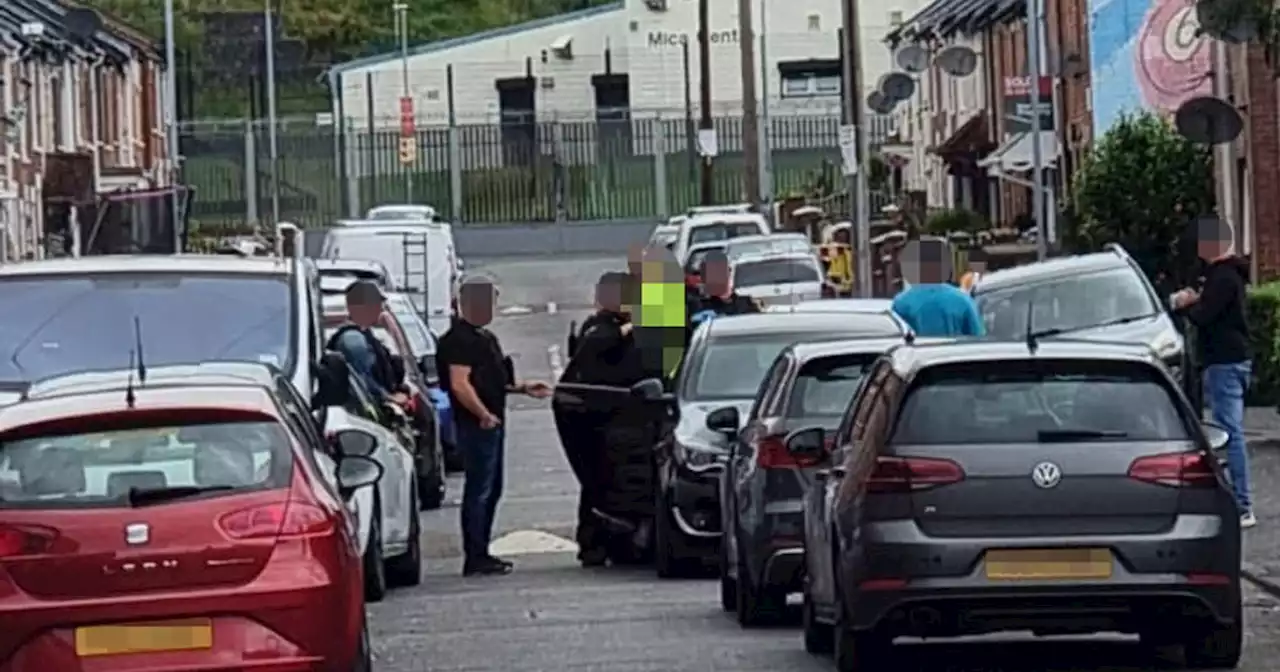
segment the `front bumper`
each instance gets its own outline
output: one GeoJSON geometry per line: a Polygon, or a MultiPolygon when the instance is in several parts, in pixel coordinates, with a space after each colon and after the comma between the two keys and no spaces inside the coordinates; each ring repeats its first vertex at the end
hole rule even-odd
{"type": "Polygon", "coordinates": [[[676,467],[669,489],[669,511],[672,521],[687,541],[696,546],[701,545],[714,549],[721,535],[722,528],[719,489],[723,466],[712,465],[704,469],[694,470],[683,467],[676,467]]]}

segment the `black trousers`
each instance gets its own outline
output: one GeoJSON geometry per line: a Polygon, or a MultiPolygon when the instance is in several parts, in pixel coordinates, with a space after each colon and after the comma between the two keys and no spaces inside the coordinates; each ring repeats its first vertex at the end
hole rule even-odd
{"type": "Polygon", "coordinates": [[[606,531],[592,509],[603,508],[609,480],[608,467],[604,452],[604,426],[608,416],[555,400],[552,407],[558,433],[565,456],[580,486],[577,514],[576,542],[583,553],[602,548],[607,542],[606,531]]]}

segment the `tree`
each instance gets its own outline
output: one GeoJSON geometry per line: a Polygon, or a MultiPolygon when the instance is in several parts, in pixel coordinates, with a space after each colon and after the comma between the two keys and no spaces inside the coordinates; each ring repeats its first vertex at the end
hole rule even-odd
{"type": "Polygon", "coordinates": [[[1214,185],[1209,150],[1184,138],[1165,120],[1149,113],[1123,117],[1096,142],[1074,177],[1072,211],[1064,219],[1064,241],[1077,252],[1100,250],[1107,243],[1118,242],[1135,258],[1149,276],[1154,278],[1162,273],[1175,274],[1186,251],[1182,239],[1196,217],[1212,213],[1214,208],[1214,185]]]}

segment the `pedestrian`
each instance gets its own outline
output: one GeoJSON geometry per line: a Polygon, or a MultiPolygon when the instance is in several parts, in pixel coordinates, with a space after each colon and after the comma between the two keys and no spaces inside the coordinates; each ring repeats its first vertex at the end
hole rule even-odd
{"type": "Polygon", "coordinates": [[[372,328],[380,323],[385,309],[385,298],[377,284],[368,280],[358,280],[349,285],[345,293],[347,321],[334,332],[326,345],[326,349],[341,353],[352,371],[359,377],[372,396],[379,401],[405,407],[410,403],[403,385],[404,372],[402,359],[398,367],[395,358],[372,332],[372,328]]]}
{"type": "MultiPolygon", "coordinates": [[[[552,402],[553,414],[563,449],[580,487],[576,540],[579,546],[578,560],[585,566],[604,565],[609,556],[609,533],[595,511],[606,509],[605,495],[612,480],[612,470],[607,458],[606,429],[617,408],[609,400],[574,394],[558,394],[552,402]]],[[[610,272],[601,276],[596,289],[596,312],[584,322],[570,361],[559,382],[611,386],[622,388],[631,386],[645,376],[632,336],[631,318],[621,302],[627,277],[626,273],[610,272]]]]}
{"type": "Polygon", "coordinates": [[[716,316],[748,314],[761,312],[759,305],[749,297],[734,292],[729,261],[724,252],[714,249],[703,258],[701,275],[703,280],[702,291],[690,304],[685,311],[688,318],[688,338],[696,327],[706,320],[716,316]]]}
{"type": "Polygon", "coordinates": [[[466,279],[459,288],[459,318],[439,342],[437,356],[442,388],[448,393],[455,412],[456,445],[463,458],[465,479],[460,517],[464,556],[463,576],[506,574],[512,571],[512,563],[491,555],[489,551],[497,505],[503,490],[505,398],[507,394],[518,393],[537,398],[551,397],[552,389],[545,381],[516,381],[510,359],[506,357],[498,340],[486,327],[492,321],[497,291],[491,279],[480,277],[466,279]]]}
{"type": "Polygon", "coordinates": [[[1202,289],[1184,288],[1169,297],[1172,307],[1187,317],[1197,328],[1205,400],[1210,408],[1213,420],[1228,432],[1227,459],[1233,490],[1241,512],[1240,525],[1244,528],[1253,527],[1257,522],[1252,508],[1249,481],[1248,454],[1243,432],[1245,397],[1250,381],[1252,367],[1245,307],[1249,271],[1248,264],[1234,254],[1233,234],[1229,223],[1216,218],[1206,218],[1197,223],[1197,255],[1206,262],[1202,289]]]}
{"type": "Polygon", "coordinates": [[[950,283],[950,246],[941,240],[909,240],[898,255],[904,278],[910,285],[896,295],[891,309],[904,320],[916,335],[930,337],[981,336],[986,332],[978,308],[972,296],[950,283]]]}

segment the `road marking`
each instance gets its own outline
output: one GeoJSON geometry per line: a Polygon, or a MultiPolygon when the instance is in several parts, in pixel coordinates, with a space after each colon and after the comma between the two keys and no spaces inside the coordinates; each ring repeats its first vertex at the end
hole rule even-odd
{"type": "Polygon", "coordinates": [[[516,305],[510,306],[504,307],[500,310],[500,315],[526,315],[534,312],[530,306],[516,305]]]}
{"type": "Polygon", "coordinates": [[[577,552],[579,548],[577,544],[570,540],[539,530],[522,530],[509,533],[492,542],[490,548],[490,553],[497,556],[525,555],[547,553],[577,552]]]}

